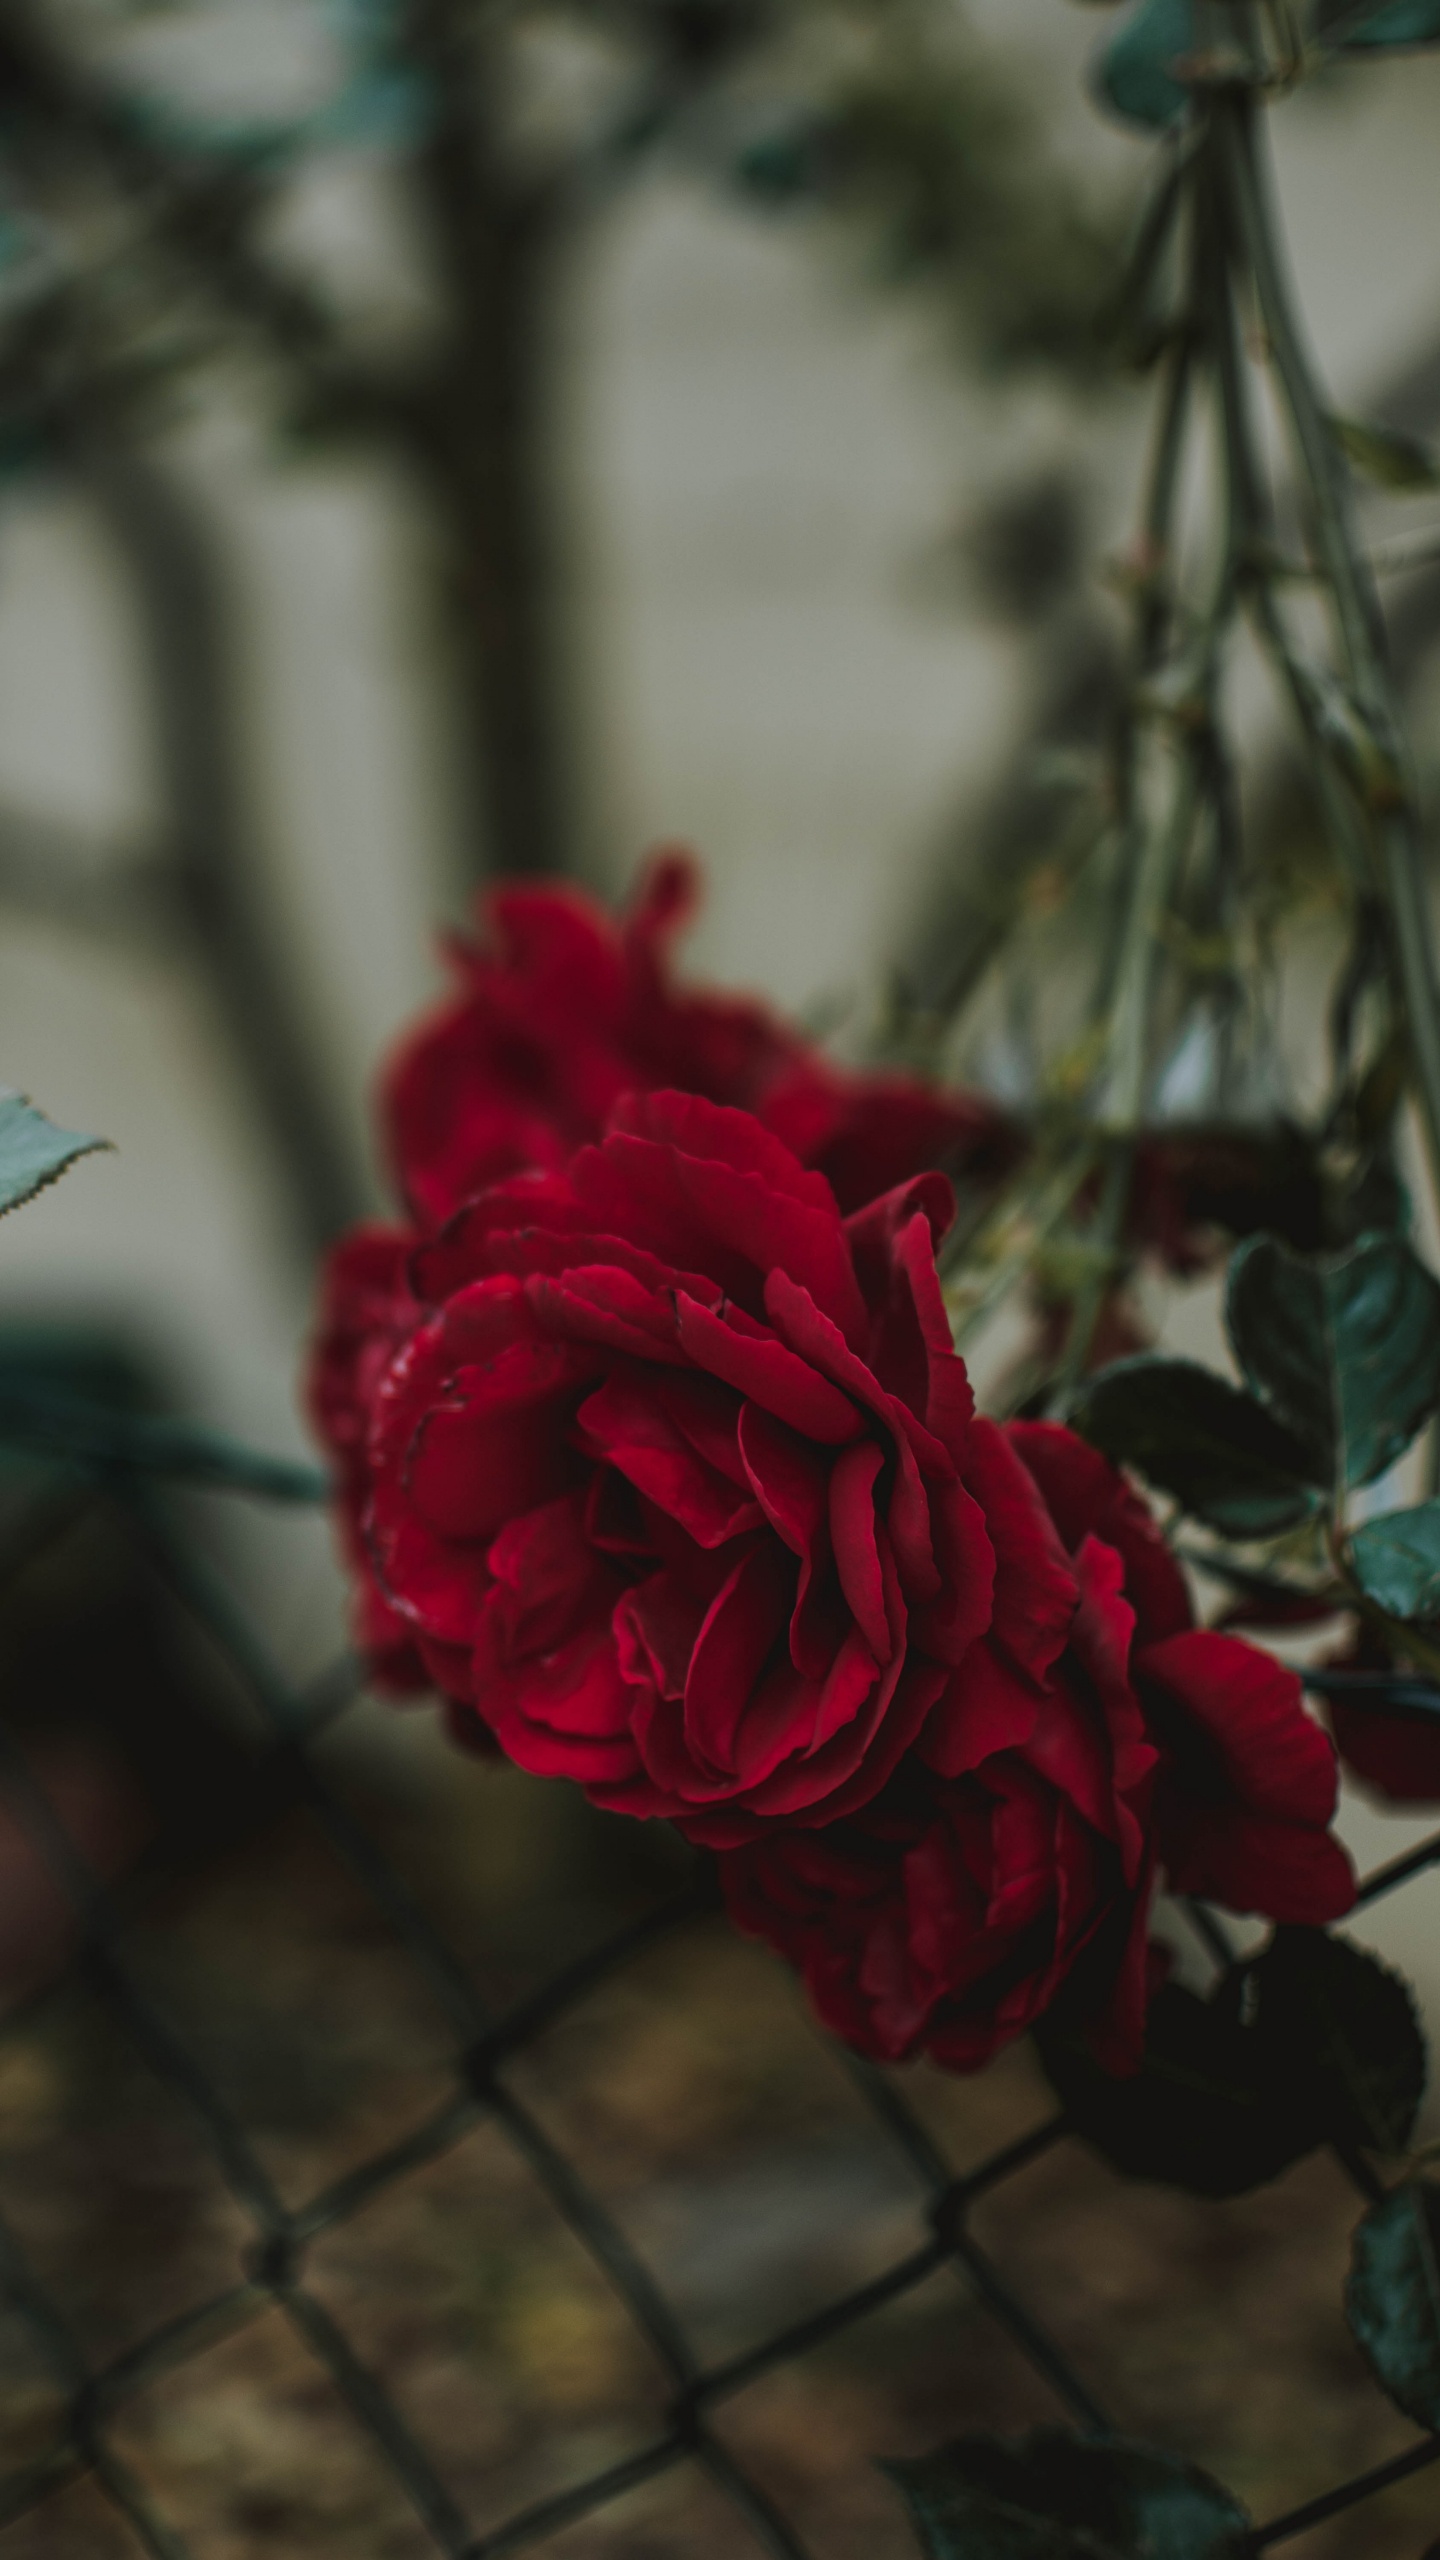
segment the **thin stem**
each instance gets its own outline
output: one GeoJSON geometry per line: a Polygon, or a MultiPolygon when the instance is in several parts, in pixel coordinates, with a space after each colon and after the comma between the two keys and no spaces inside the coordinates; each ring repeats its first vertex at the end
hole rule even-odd
{"type": "Polygon", "coordinates": [[[1125,939],[1125,913],[1143,848],[1142,826],[1136,808],[1139,725],[1136,708],[1139,691],[1163,660],[1174,611],[1172,559],[1173,525],[1180,472],[1191,415],[1194,380],[1193,334],[1187,324],[1178,333],[1170,357],[1141,513],[1140,560],[1143,583],[1137,608],[1128,669],[1112,744],[1113,797],[1121,832],[1114,930],[1107,938],[1096,988],[1094,1018],[1103,1021],[1113,1010],[1125,939]]]}
{"type": "Polygon", "coordinates": [[[1275,367],[1284,394],[1318,546],[1332,597],[1349,683],[1396,778],[1396,797],[1377,811],[1377,850],[1389,909],[1394,970],[1409,1034],[1416,1089],[1435,1188],[1440,1194],[1440,988],[1433,957],[1418,815],[1401,745],[1401,723],[1384,655],[1375,590],[1350,524],[1348,472],[1319,397],[1281,267],[1249,100],[1234,98],[1218,102],[1217,113],[1228,139],[1234,205],[1275,367]]]}
{"type": "Polygon", "coordinates": [[[1101,1127],[1113,1135],[1133,1134],[1141,1122],[1150,1067],[1150,1036],[1163,919],[1194,825],[1201,795],[1196,754],[1187,746],[1181,762],[1168,823],[1147,830],[1136,867],[1122,937],[1106,1069],[1098,1114],[1101,1127]]]}
{"type": "Polygon", "coordinates": [[[1118,1273],[1121,1243],[1132,1190],[1136,1149],[1133,1136],[1124,1135],[1111,1142],[1100,1204],[1088,1242],[1093,1255],[1093,1266],[1075,1301],[1063,1362],[1056,1382],[1054,1407],[1063,1413],[1071,1393],[1085,1373],[1108,1292],[1118,1273]]]}
{"type": "MultiPolygon", "coordinates": [[[[1084,1141],[1033,1199],[1028,1215],[1022,1210],[1023,1227],[1020,1237],[1002,1256],[978,1299],[968,1302],[957,1279],[946,1284],[945,1295],[952,1322],[952,1336],[957,1350],[964,1349],[978,1334],[1033,1261],[1037,1248],[1049,1239],[1062,1222],[1094,1167],[1095,1151],[1092,1142],[1084,1141]]],[[[1012,1204],[1009,1215],[1017,1214],[1012,1204]]]]}

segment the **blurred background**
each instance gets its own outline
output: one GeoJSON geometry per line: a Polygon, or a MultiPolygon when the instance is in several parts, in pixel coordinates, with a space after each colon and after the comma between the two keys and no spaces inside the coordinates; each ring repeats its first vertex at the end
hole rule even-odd
{"type": "MultiPolygon", "coordinates": [[[[563,872],[617,897],[657,841],[694,844],[710,884],[689,967],[767,993],[859,1053],[902,991],[923,1003],[1001,914],[995,883],[1041,876],[1065,796],[1101,740],[1123,623],[1103,568],[1127,543],[1147,384],[1107,358],[1103,320],[1151,146],[1096,116],[1083,77],[1103,17],[1059,0],[506,0],[8,0],[0,16],[0,1080],[114,1144],[2,1231],[0,1319],[16,1339],[77,1327],[188,1413],[283,1455],[309,1448],[297,1390],[320,1246],[350,1217],[385,1204],[366,1111],[376,1060],[439,985],[434,936],[497,873],[563,872]]],[[[15,1613],[3,1639],[25,1715],[102,1691],[130,1629],[129,1771],[92,1824],[103,1860],[122,1867],[133,1839],[190,1837],[171,1950],[203,1876],[222,1885],[187,1959],[236,1985],[257,1929],[286,1981],[275,1879],[313,1921],[278,2050],[339,2050],[378,2127],[415,2094],[386,2027],[354,2028],[355,1937],[283,1830],[260,1859],[194,1813],[226,1780],[187,1761],[163,1715],[175,1635],[113,1557],[98,1550],[15,1613]],[[63,1618],[74,1640],[63,1678],[45,1647],[63,1618]]],[[[1274,116],[1281,189],[1301,300],[1341,409],[1440,435],[1439,55],[1327,76],[1274,116]]],[[[631,2079],[600,2123],[703,2304],[719,2283],[672,2152],[693,2135],[713,2191],[732,2143],[786,2248],[830,2279],[829,2241],[796,2200],[830,2159],[826,2233],[879,2192],[794,2057],[792,1998],[754,1953],[706,1941],[690,2050],[656,2043],[674,1984],[629,2013],[631,2079]],[[763,1995],[773,2014],[737,2094],[713,2068],[732,2018],[763,1995]]],[[[1345,2211],[1315,2192],[1234,2208],[1220,2253],[1182,2200],[1126,2201],[1149,2235],[1126,2257],[1090,2188],[1057,2187],[1039,2261],[1106,2266],[1123,2386],[1175,2413],[1150,2362],[1175,2264],[1204,2270],[1191,2373],[1233,2314],[1226,2266],[1277,2302],[1294,2402],[1218,2381],[1187,2442],[1270,2496],[1389,2441],[1316,2331],[1315,2274],[1274,2274],[1345,2211]]],[[[487,1961],[518,1982],[663,1871],[663,1855],[445,1752],[428,1717],[364,1705],[346,1729],[353,1782],[381,1794],[487,1961]]],[[[244,2519],[226,2482],[264,2473],[255,2412],[274,2373],[256,2356],[165,2456],[226,2555],[262,2547],[409,2551],[400,2523],[359,2540],[366,2493],[325,2470],[293,2402],[278,2506],[244,2519]]],[[[90,2251],[69,2127],[118,2108],[115,2174],[131,2199],[154,2128],[62,2024],[0,2088],[13,2148],[74,2273],[90,2251]]],[[[516,2444],[545,2412],[603,2437],[618,2352],[593,2304],[509,2265],[489,2265],[516,2444]]],[[[224,1510],[203,1527],[294,1677],[315,1674],[344,1638],[344,1594],[324,1521],[224,1510]]],[[[775,2425],[779,2465],[811,2462],[825,2551],[888,2552],[889,2508],[834,2493],[842,2442],[945,2433],[926,2329],[877,2418],[856,2371],[775,2425]]],[[[1394,587],[1393,627],[1427,780],[1439,760],[1440,576],[1394,587]]],[[[1322,891],[1293,905],[1282,1048],[1302,1084],[1332,924],[1322,891]]],[[[1023,1101],[1024,1040],[993,1004],[954,1063],[1023,1101]]],[[[722,2526],[665,2516],[565,2550],[730,2551],[722,2526]]],[[[1424,1894],[1388,1906],[1370,1936],[1440,1993],[1424,1894]]],[[[1427,2509],[1411,2495],[1388,2542],[1354,2518],[1305,2550],[1419,2555],[1427,2509]]],[[[189,2251],[214,2238],[178,2153],[155,2187],[189,2251]]],[[[393,2248],[433,2286],[435,2233],[466,2208],[447,2192],[393,2248]]],[[[286,2086],[274,2138],[308,2163],[325,2106],[286,2086]]],[[[968,2330],[947,2384],[1016,2412],[968,2330]]],[[[1346,1819],[1364,1856],[1403,1846],[1411,1826],[1354,1805],[1346,1819]]],[[[977,2104],[987,2127],[1040,2102],[1018,2067],[977,2104]]],[[[1214,1350],[1214,1291],[1171,1313],[1171,1337],[1214,1350]]],[[[64,2552],[128,2548],[85,2508],[64,2552]]],[[[15,2551],[61,2552],[54,2516],[12,2528],[15,2551]]],[[[1284,833],[1284,766],[1256,718],[1256,745],[1284,833]]],[[[226,2050],[248,2056],[271,2035],[253,1997],[226,2050]]],[[[466,2407],[443,2349],[430,2408],[466,2407]]],[[[95,1734],[68,1781],[83,1829],[95,1734]]]]}
{"type": "MultiPolygon", "coordinates": [[[[1101,573],[1127,535],[1146,384],[1109,361],[1099,326],[1150,147],[1095,115],[1082,76],[1102,18],[1058,0],[607,0],[473,12],[441,0],[234,0],[233,7],[42,0],[7,8],[0,73],[0,1074],[118,1148],[6,1232],[5,1301],[121,1316],[164,1353],[189,1404],[281,1449],[301,1446],[293,1387],[318,1241],[381,1196],[366,1116],[375,1059],[438,985],[434,934],[495,871],[562,869],[615,896],[654,842],[681,837],[703,853],[710,898],[689,959],[863,1042],[894,973],[932,968],[937,901],[1010,835],[1025,844],[1062,751],[1094,750],[1120,618],[1101,573]]],[[[1297,97],[1274,118],[1300,294],[1341,405],[1420,429],[1440,416],[1440,247],[1432,153],[1440,62],[1426,54],[1346,71],[1297,97]]],[[[1437,608],[1424,578],[1405,588],[1418,681],[1437,608]]]]}

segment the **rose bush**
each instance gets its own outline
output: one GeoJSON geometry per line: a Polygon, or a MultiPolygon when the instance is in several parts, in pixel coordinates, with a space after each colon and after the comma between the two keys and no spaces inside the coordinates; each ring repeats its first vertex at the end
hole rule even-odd
{"type": "Polygon", "coordinates": [[[459,991],[404,1040],[382,1080],[381,1116],[391,1171],[413,1218],[437,1226],[479,1188],[512,1172],[561,1168],[577,1145],[600,1137],[614,1103],[627,1091],[678,1088],[752,1111],[806,1163],[825,1172],[844,1208],[853,1208],[931,1164],[991,1181],[1017,1159],[1023,1144],[1018,1127],[985,1096],[936,1090],[900,1073],[846,1073],[753,999],[676,989],[670,974],[670,948],[698,903],[699,874],[690,857],[672,849],[650,863],[631,910],[617,923],[592,899],[572,887],[512,885],[493,891],[482,904],[480,942],[454,937],[447,948],[459,991]]]}
{"type": "MultiPolygon", "coordinates": [[[[1145,1507],[1111,1464],[1058,1425],[1028,1424],[1003,1434],[1010,1470],[997,1557],[1007,1560],[1057,1540],[1073,1576],[1073,1603],[1044,1659],[1016,1660],[1002,1610],[957,1674],[955,1713],[935,1718],[893,1783],[858,1817],[820,1833],[781,1831],[723,1855],[720,1870],[731,1917],[799,1967],[820,2017],[855,2047],[888,2061],[924,2052],[951,2068],[974,2069],[1045,2013],[1063,1990],[1111,2069],[1134,2067],[1146,2008],[1148,1891],[1158,1866],[1173,1889],[1283,1921],[1325,1922],[1352,1903],[1354,1877],[1328,1826],[1337,1799],[1334,1752],[1304,1710],[1297,1677],[1243,1640],[1194,1627],[1185,1583],[1145,1507]],[[960,1738],[982,1717],[994,1747],[974,1760],[960,1738]]],[[[1001,1504],[993,1496],[987,1524],[1001,1528],[1001,1504]]]]}
{"type": "Polygon", "coordinates": [[[1176,1887],[1284,1919],[1329,1918],[1349,1904],[1350,1870],[1327,1832],[1336,1783],[1331,1745],[1303,1711],[1297,1679],[1241,1640],[1194,1628],[1183,1581],[1146,1510],[1116,1470],[1056,1425],[997,1426],[977,1416],[940,1296],[933,1252],[953,1207],[944,1178],[923,1175],[843,1218],[829,1184],[747,1113],[667,1091],[622,1100],[605,1137],[556,1170],[495,1183],[406,1258],[396,1237],[370,1231],[338,1258],[318,1386],[367,1555],[368,1605],[385,1642],[410,1650],[449,1700],[456,1731],[540,1774],[571,1777],[604,1807],[668,1819],[718,1851],[731,1909],[801,1965],[823,2016],[863,2049],[973,2065],[1050,2005],[1063,1983],[1081,1986],[1101,2047],[1118,2067],[1134,2057],[1144,2009],[1146,1907],[1158,1864],[1176,1887]]]}

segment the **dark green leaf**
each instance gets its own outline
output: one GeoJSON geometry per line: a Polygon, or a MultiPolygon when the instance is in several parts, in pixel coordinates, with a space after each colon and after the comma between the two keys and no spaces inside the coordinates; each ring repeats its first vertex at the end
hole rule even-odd
{"type": "Polygon", "coordinates": [[[206,1427],[141,1414],[125,1414],[42,1384],[8,1378],[0,1366],[0,1446],[24,1453],[27,1458],[76,1465],[108,1474],[157,1475],[285,1502],[320,1503],[328,1497],[330,1481],[319,1467],[254,1450],[206,1427]]]}
{"type": "Polygon", "coordinates": [[[1099,2069],[1083,2037],[1049,2022],[1036,2037],[1044,2067],[1075,2128],[1122,2173],[1213,2197],[1247,2193],[1326,2141],[1393,2152],[1407,2141],[1423,2094],[1427,2060],[1411,1999],[1400,1979],[1348,1941],[1313,1929],[1285,1928],[1257,1960],[1231,1967],[1208,2001],[1170,1984],[1152,2002],[1141,2071],[1116,2080],[1099,2069]]]}
{"type": "Polygon", "coordinates": [[[1350,1543],[1351,1563],[1362,1588],[1390,1616],[1425,1622],[1440,1617],[1440,1501],[1433,1500],[1391,1513],[1366,1523],[1355,1532],[1350,1543]]]}
{"type": "Polygon", "coordinates": [[[253,1450],[219,1432],[166,1415],[163,1382],[121,1335],[83,1323],[0,1322],[0,1465],[61,1465],[116,1475],[158,1476],[285,1501],[315,1503],[325,1500],[330,1487],[324,1471],[314,1465],[253,1450]]]}
{"type": "Polygon", "coordinates": [[[927,2458],[883,2464],[904,2495],[922,2550],[933,2560],[1241,2560],[1249,2527],[1245,2512],[1220,2484],[1190,2464],[1136,2445],[1086,2443],[1058,2430],[1040,2429],[1015,2442],[983,2437],[962,2438],[927,2458]]]}
{"type": "MultiPolygon", "coordinates": [[[[1401,491],[1430,490],[1440,486],[1440,466],[1427,446],[1408,435],[1360,421],[1335,416],[1330,420],[1332,430],[1355,471],[1378,487],[1401,491]]],[[[1436,30],[1440,34],[1440,4],[1435,8],[1436,30]]]]}
{"type": "Polygon", "coordinates": [[[1314,1477],[1366,1483],[1399,1456],[1440,1401],[1440,1286],[1401,1237],[1372,1235],[1340,1257],[1301,1257],[1270,1237],[1255,1237],[1231,1259],[1227,1293],[1227,1322],[1238,1361],[1249,1383],[1279,1423],[1308,1447],[1314,1477]]]}
{"type": "Polygon", "coordinates": [[[1440,2429],[1440,2188],[1429,2180],[1407,2180],[1367,2213],[1356,2232],[1345,2302],[1350,2328],[1383,2389],[1408,2416],[1427,2429],[1440,2429]]]}
{"type": "Polygon", "coordinates": [[[1271,2042],[1277,2073],[1300,2089],[1316,2091],[1329,2140],[1391,2154],[1403,2149],[1413,2129],[1427,2081],[1427,2054],[1413,1999],[1404,1979],[1344,1937],[1309,1928],[1281,1928],[1250,1972],[1255,2021],[1271,2042]]]}
{"type": "Polygon", "coordinates": [[[1317,13],[1317,31],[1332,36],[1344,50],[1367,50],[1424,46],[1440,40],[1440,0],[1384,0],[1380,7],[1361,8],[1352,0],[1329,0],[1317,13]]]}
{"type": "Polygon", "coordinates": [[[1190,102],[1190,90],[1175,76],[1175,63],[1195,50],[1194,0],[1142,0],[1142,4],[1101,50],[1092,71],[1092,86],[1099,103],[1124,120],[1152,130],[1164,130],[1182,118],[1190,102]]]}
{"type": "Polygon", "coordinates": [[[1187,1512],[1223,1534],[1236,1538],[1263,1537],[1299,1523],[1315,1506],[1307,1478],[1316,1474],[1306,1445],[1255,1400],[1215,1374],[1192,1362],[1148,1355],[1117,1362],[1083,1384],[1068,1413],[1073,1427],[1113,1459],[1132,1465],[1181,1502],[1187,1512]]]}
{"type": "Polygon", "coordinates": [[[1151,2005],[1142,2067],[1136,2075],[1119,2080],[1100,2069],[1083,2038],[1042,2026],[1036,2040],[1047,2075],[1076,2130],[1122,2174],[1213,2198],[1241,2194],[1267,2183],[1326,2139],[1325,2124],[1309,2093],[1291,2091],[1280,2080],[1245,2008],[1245,1969],[1235,1968],[1208,2001],[1177,1985],[1164,1986],[1151,2005]]]}
{"type": "Polygon", "coordinates": [[[77,1158],[108,1146],[108,1141],[63,1130],[51,1123],[17,1092],[0,1092],[0,1214],[24,1203],[54,1180],[77,1158]]]}

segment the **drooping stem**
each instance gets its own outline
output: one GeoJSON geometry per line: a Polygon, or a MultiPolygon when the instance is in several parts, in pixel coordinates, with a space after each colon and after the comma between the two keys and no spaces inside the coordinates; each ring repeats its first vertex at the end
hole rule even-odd
{"type": "Polygon", "coordinates": [[[1440,995],[1424,881],[1421,831],[1398,705],[1385,658],[1381,620],[1372,580],[1351,526],[1347,467],[1328,420],[1297,324],[1271,218],[1271,194],[1260,165],[1253,105],[1238,95],[1219,103],[1228,128],[1234,205],[1261,316],[1284,397],[1350,689],[1374,740],[1379,781],[1373,798],[1376,853],[1388,913],[1393,976],[1409,1039],[1416,1093],[1434,1185],[1440,1196],[1440,995]]]}
{"type": "MultiPolygon", "coordinates": [[[[1137,1140],[1152,1063],[1152,1031],[1164,915],[1191,840],[1202,795],[1204,758],[1198,734],[1180,738],[1169,812],[1159,821],[1142,806],[1142,758],[1147,720],[1142,710],[1143,689],[1164,662],[1174,620],[1174,520],[1195,388],[1197,341],[1193,312],[1177,326],[1169,354],[1141,513],[1139,590],[1126,688],[1115,733],[1113,786],[1119,830],[1119,879],[1113,935],[1102,959],[1096,994],[1097,1017],[1108,1024],[1096,1115],[1103,1135],[1103,1181],[1085,1240],[1089,1269],[1072,1306],[1055,1392],[1062,1407],[1087,1366],[1108,1295],[1117,1277],[1134,1182],[1137,1140]]],[[[1184,205],[1194,164],[1170,171],[1162,182],[1161,202],[1172,196],[1175,213],[1184,205]]],[[[1219,626],[1212,620],[1200,678],[1207,719],[1212,654],[1219,626]]],[[[1205,254],[1203,234],[1196,228],[1190,250],[1192,290],[1205,254]]]]}

